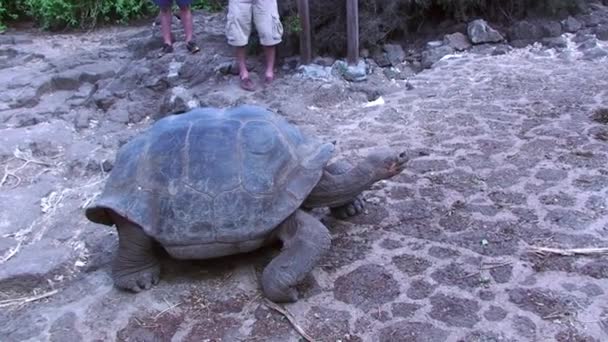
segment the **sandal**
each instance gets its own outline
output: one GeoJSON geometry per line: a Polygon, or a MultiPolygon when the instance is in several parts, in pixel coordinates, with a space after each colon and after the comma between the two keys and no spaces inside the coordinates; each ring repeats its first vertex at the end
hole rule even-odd
{"type": "Polygon", "coordinates": [[[173,46],[165,43],[161,49],[161,50],[158,55],[159,58],[165,55],[173,52],[173,46]]]}
{"type": "Polygon", "coordinates": [[[247,78],[241,78],[240,80],[240,84],[241,88],[248,91],[252,91],[255,89],[254,85],[252,81],[249,77],[245,77],[247,78]]]}
{"type": "Polygon", "coordinates": [[[189,51],[193,54],[194,54],[200,51],[200,48],[192,41],[191,41],[187,43],[186,46],[188,50],[189,51]]]}

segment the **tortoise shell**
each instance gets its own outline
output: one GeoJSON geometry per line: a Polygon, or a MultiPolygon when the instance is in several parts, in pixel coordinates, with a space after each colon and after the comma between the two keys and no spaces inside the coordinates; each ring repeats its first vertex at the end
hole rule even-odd
{"type": "Polygon", "coordinates": [[[238,243],[264,238],[297,209],[318,182],[334,148],[331,143],[324,143],[304,134],[296,127],[277,114],[257,106],[244,105],[227,109],[209,108],[198,108],[182,114],[165,117],[120,148],[113,168],[102,193],[86,211],[87,218],[94,222],[109,225],[113,223],[107,211],[111,210],[142,227],[145,232],[163,245],[182,246],[215,243],[238,243]]]}

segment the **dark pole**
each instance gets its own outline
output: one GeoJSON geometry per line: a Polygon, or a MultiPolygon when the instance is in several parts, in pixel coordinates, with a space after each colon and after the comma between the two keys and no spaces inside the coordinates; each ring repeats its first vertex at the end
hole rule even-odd
{"type": "Polygon", "coordinates": [[[347,36],[347,60],[348,64],[353,65],[358,63],[359,55],[359,33],[358,10],[358,0],[346,0],[346,4],[347,36]]]}
{"type": "Polygon", "coordinates": [[[308,0],[297,0],[298,8],[298,14],[299,12],[301,30],[300,35],[300,42],[301,64],[310,64],[312,60],[312,51],[311,32],[310,19],[309,8],[309,4],[308,0]]]}

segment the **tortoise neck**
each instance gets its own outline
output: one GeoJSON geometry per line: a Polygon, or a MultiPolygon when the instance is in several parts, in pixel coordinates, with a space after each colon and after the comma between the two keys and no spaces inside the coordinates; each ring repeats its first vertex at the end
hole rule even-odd
{"type": "Polygon", "coordinates": [[[377,180],[376,174],[370,164],[366,160],[362,160],[355,167],[344,173],[336,175],[324,171],[320,181],[310,194],[305,203],[305,206],[316,207],[333,207],[346,204],[354,200],[357,195],[370,188],[373,183],[377,180]]]}

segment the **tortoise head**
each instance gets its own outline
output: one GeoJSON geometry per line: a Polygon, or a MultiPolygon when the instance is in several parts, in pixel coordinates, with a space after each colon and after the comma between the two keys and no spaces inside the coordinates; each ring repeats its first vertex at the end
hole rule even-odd
{"type": "Polygon", "coordinates": [[[406,152],[402,151],[396,151],[391,148],[380,148],[374,150],[367,156],[366,161],[373,172],[376,180],[388,179],[397,175],[403,171],[408,160],[406,152]]]}

